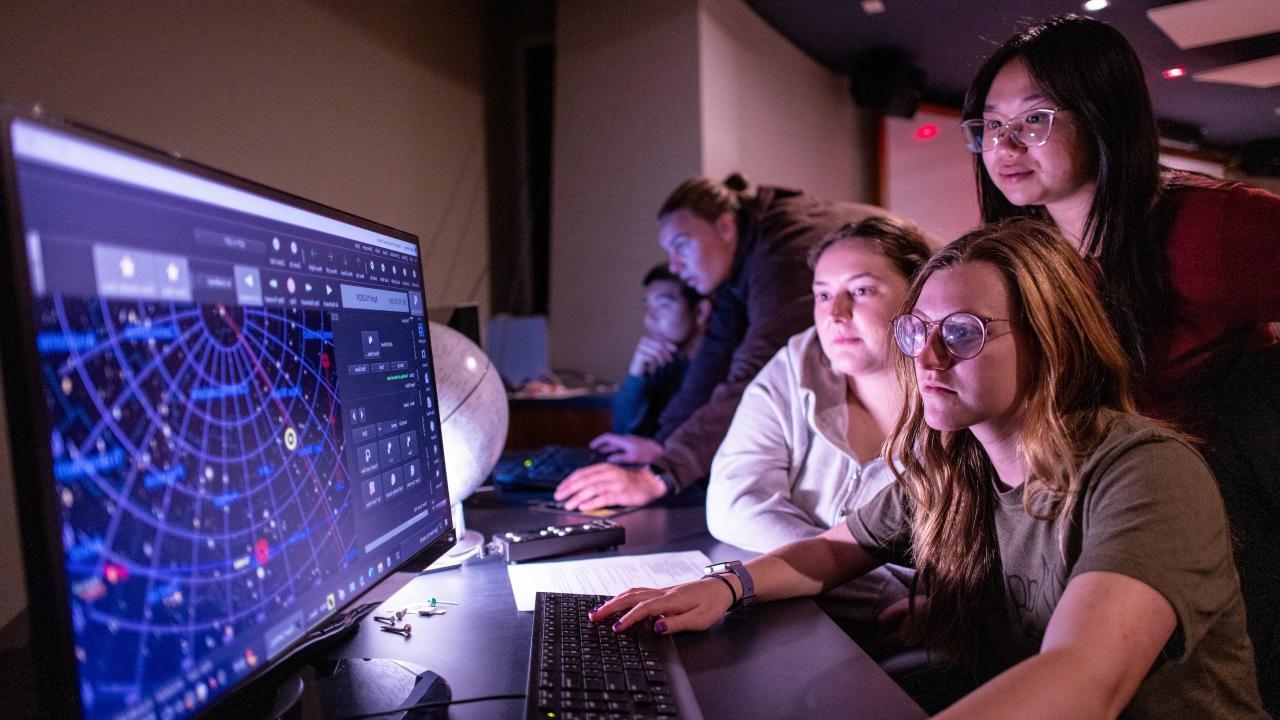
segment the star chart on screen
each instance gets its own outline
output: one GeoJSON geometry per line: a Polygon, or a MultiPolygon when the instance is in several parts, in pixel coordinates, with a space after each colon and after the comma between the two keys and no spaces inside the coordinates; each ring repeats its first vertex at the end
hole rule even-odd
{"type": "MultiPolygon", "coordinates": [[[[100,707],[124,707],[157,677],[201,673],[201,658],[253,627],[288,610],[292,602],[357,556],[351,489],[344,466],[332,335],[329,313],[309,310],[200,304],[85,300],[53,295],[41,301],[38,343],[54,430],[50,441],[64,517],[73,621],[83,642],[77,649],[79,662],[97,682],[86,701],[100,707]]],[[[213,671],[195,690],[215,691],[226,674],[213,671]]],[[[243,652],[243,663],[252,668],[263,648],[243,652]]]]}

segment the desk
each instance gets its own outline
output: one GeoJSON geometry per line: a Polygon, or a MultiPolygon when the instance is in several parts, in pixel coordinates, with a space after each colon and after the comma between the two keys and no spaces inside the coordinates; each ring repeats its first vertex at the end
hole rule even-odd
{"type": "MultiPolygon", "coordinates": [[[[924,712],[809,599],[763,604],[732,615],[706,632],[676,636],[677,646],[705,718],[845,717],[880,720],[924,718],[924,712]]],[[[330,654],[335,657],[384,657],[406,660],[435,671],[448,681],[455,698],[526,692],[533,613],[517,613],[504,562],[492,557],[468,560],[461,567],[416,576],[386,603],[386,607],[401,607],[434,597],[461,602],[444,616],[414,618],[411,640],[380,631],[370,616],[353,639],[330,654]]],[[[749,553],[716,541],[706,533],[702,506],[646,508],[615,519],[626,527],[628,540],[620,552],[631,554],[676,550],[701,550],[717,561],[747,557],[749,553]]],[[[484,492],[467,503],[468,525],[489,535],[496,531],[525,529],[580,517],[498,504],[484,492]]],[[[504,700],[451,707],[449,718],[523,718],[524,700],[504,700]]]]}

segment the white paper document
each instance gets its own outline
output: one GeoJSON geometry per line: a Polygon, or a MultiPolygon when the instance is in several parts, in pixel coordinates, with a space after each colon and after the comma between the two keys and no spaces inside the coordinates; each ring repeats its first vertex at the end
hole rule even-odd
{"type": "Polygon", "coordinates": [[[624,555],[593,559],[509,565],[507,570],[518,611],[534,611],[537,591],[584,594],[615,595],[632,587],[659,588],[700,578],[711,560],[700,550],[642,555],[624,555]]]}

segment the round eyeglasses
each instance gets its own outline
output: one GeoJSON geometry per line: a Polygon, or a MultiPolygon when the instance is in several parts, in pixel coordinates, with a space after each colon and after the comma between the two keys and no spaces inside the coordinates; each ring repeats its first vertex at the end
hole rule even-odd
{"type": "Polygon", "coordinates": [[[1009,320],[981,316],[966,312],[955,312],[937,321],[926,321],[912,314],[900,315],[892,321],[893,338],[903,355],[915,358],[923,353],[933,328],[938,328],[945,350],[954,357],[961,360],[970,359],[978,355],[984,347],[987,337],[987,324],[994,322],[1009,322],[1009,320]]]}
{"type": "Polygon", "coordinates": [[[1006,135],[1019,144],[1028,147],[1043,145],[1049,139],[1055,115],[1060,109],[1050,108],[1037,108],[1028,110],[1014,117],[1003,120],[992,118],[970,119],[964,121],[960,124],[967,148],[973,153],[978,154],[993,150],[1006,135]]]}

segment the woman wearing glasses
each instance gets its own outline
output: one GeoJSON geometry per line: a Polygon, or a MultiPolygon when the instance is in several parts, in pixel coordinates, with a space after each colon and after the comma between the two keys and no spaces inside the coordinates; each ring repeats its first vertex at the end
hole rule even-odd
{"type": "Polygon", "coordinates": [[[736,604],[816,594],[887,562],[913,562],[931,597],[920,621],[924,642],[944,650],[983,684],[936,717],[1135,718],[1194,717],[1263,718],[1221,499],[1205,464],[1178,434],[1133,413],[1125,355],[1092,288],[1087,266],[1055,230],[1039,222],[1022,220],[980,228],[946,247],[927,262],[907,292],[907,313],[892,323],[907,406],[890,439],[890,453],[904,460],[896,482],[834,529],[693,582],[665,590],[631,589],[596,610],[595,621],[623,611],[618,630],[653,616],[658,633],[706,629],[736,604]]]}
{"type": "MultiPolygon", "coordinates": [[[[808,253],[813,275],[813,327],[790,338],[748,385],[713,461],[706,502],[707,528],[717,539],[751,551],[765,552],[795,540],[814,537],[834,526],[892,482],[892,474],[879,452],[902,404],[901,386],[892,368],[887,327],[900,308],[910,281],[931,253],[923,234],[911,223],[889,218],[870,218],[829,233],[808,253]]],[[[870,634],[878,615],[889,605],[906,597],[910,571],[890,566],[824,596],[826,607],[852,630],[870,634]]],[[[887,615],[884,630],[893,633],[897,612],[887,615]]]]}
{"type": "Polygon", "coordinates": [[[1220,484],[1238,540],[1237,558],[1264,697],[1271,712],[1280,713],[1280,544],[1275,518],[1280,512],[1280,394],[1280,353],[1268,324],[1280,320],[1280,198],[1257,188],[1161,171],[1158,165],[1158,133],[1140,61],[1127,41],[1112,27],[1087,17],[1054,17],[1010,38],[981,66],[966,97],[962,129],[975,161],[983,222],[1026,216],[1052,221],[1089,261],[1106,308],[1128,358],[1139,408],[1206,440],[1205,453],[1220,484]]]}

